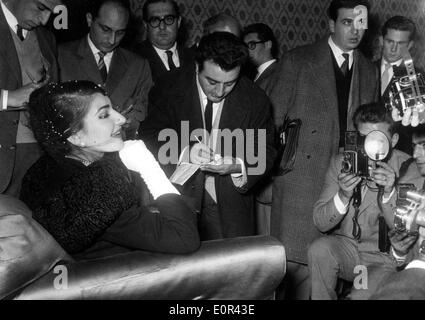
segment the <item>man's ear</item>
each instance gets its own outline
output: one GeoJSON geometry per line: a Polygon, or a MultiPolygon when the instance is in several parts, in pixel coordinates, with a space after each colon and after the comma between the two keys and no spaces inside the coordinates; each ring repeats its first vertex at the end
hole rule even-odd
{"type": "Polygon", "coordinates": [[[272,42],[273,41],[269,40],[265,42],[265,45],[266,49],[271,50],[272,46],[272,42]]]}
{"type": "Polygon", "coordinates": [[[334,34],[335,32],[335,21],[331,19],[329,19],[329,27],[331,34],[334,34]]]}
{"type": "Polygon", "coordinates": [[[180,28],[182,18],[181,17],[180,15],[178,18],[178,28],[180,28]]]}
{"type": "Polygon", "coordinates": [[[381,34],[378,38],[380,48],[381,47],[382,49],[384,41],[384,40],[382,35],[381,34]]]}
{"type": "Polygon", "coordinates": [[[398,133],[394,133],[392,136],[391,140],[391,144],[392,148],[396,148],[395,147],[397,144],[399,140],[399,135],[398,133]]]}
{"type": "Polygon", "coordinates": [[[413,46],[414,44],[414,42],[412,39],[411,42],[410,40],[407,47],[409,51],[413,46]]]}
{"type": "Polygon", "coordinates": [[[89,28],[91,27],[93,20],[92,14],[91,13],[87,13],[86,16],[86,20],[89,28]]]}

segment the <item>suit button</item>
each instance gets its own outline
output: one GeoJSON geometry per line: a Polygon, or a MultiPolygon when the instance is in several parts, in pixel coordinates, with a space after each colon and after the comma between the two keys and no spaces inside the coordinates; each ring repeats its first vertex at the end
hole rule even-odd
{"type": "Polygon", "coordinates": [[[191,185],[191,189],[195,189],[195,185],[191,185]]]}
{"type": "Polygon", "coordinates": [[[11,150],[15,150],[16,149],[16,145],[13,145],[8,148],[11,150]]]}
{"type": "Polygon", "coordinates": [[[197,214],[200,214],[200,210],[195,210],[196,215],[197,214]]]}
{"type": "Polygon", "coordinates": [[[311,159],[311,155],[307,155],[307,159],[311,159]]]}

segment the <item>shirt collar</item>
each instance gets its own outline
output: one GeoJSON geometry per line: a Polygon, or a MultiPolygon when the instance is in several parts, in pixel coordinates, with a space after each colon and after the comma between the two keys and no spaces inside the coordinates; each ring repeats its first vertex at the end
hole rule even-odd
{"type": "Polygon", "coordinates": [[[331,36],[330,36],[328,40],[328,43],[337,61],[339,66],[341,67],[342,63],[343,63],[344,59],[342,55],[343,53],[347,53],[349,56],[349,64],[350,70],[353,63],[353,50],[352,50],[345,52],[336,45],[333,40],[331,36]]]}
{"type": "MultiPolygon", "coordinates": [[[[98,54],[100,51],[95,45],[92,41],[89,34],[87,36],[89,46],[93,54],[96,58],[97,60],[98,54]]],[[[105,57],[110,57],[113,53],[113,51],[112,51],[105,54],[105,57]]]]}
{"type": "Polygon", "coordinates": [[[277,60],[275,59],[271,59],[273,60],[270,60],[262,64],[257,68],[258,74],[259,75],[260,75],[272,64],[277,60]]]}
{"type": "MultiPolygon", "coordinates": [[[[5,16],[7,22],[10,28],[16,33],[17,33],[17,29],[18,21],[16,17],[13,14],[6,6],[3,2],[4,1],[0,1],[0,4],[3,12],[5,16]]],[[[23,35],[25,38],[29,30],[24,29],[23,30],[23,35]]]]}
{"type": "MultiPolygon", "coordinates": [[[[403,61],[402,57],[401,59],[398,60],[394,62],[390,63],[393,66],[398,66],[396,67],[400,66],[403,61]]],[[[385,67],[385,64],[389,64],[388,60],[387,62],[384,58],[382,59],[381,60],[381,67],[385,67]]]]}
{"type": "Polygon", "coordinates": [[[152,44],[153,47],[158,54],[159,55],[166,55],[166,53],[165,52],[169,50],[175,55],[177,51],[177,43],[173,43],[175,44],[170,48],[166,50],[161,49],[156,47],[156,46],[152,44]]]}

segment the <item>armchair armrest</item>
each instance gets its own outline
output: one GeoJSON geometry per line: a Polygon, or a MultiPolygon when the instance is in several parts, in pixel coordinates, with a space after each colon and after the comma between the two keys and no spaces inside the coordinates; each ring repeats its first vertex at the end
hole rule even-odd
{"type": "Polygon", "coordinates": [[[68,289],[54,289],[55,278],[60,275],[52,271],[28,286],[15,299],[22,299],[185,299],[266,299],[272,297],[274,291],[284,277],[286,270],[286,262],[284,246],[280,242],[269,236],[254,236],[203,242],[199,250],[191,254],[183,255],[162,254],[137,251],[91,260],[69,263],[65,265],[68,272],[68,289]]]}

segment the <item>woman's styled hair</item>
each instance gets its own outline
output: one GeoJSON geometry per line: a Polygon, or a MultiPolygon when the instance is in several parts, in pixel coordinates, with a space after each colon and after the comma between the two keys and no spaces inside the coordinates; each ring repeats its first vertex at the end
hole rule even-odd
{"type": "Polygon", "coordinates": [[[94,95],[98,93],[106,96],[107,94],[103,88],[90,81],[70,81],[62,83],[50,83],[42,87],[37,89],[30,95],[29,102],[30,126],[34,134],[37,141],[46,152],[51,156],[55,158],[61,158],[69,154],[74,146],[66,139],[83,128],[83,120],[88,111],[88,107],[94,95]]]}

